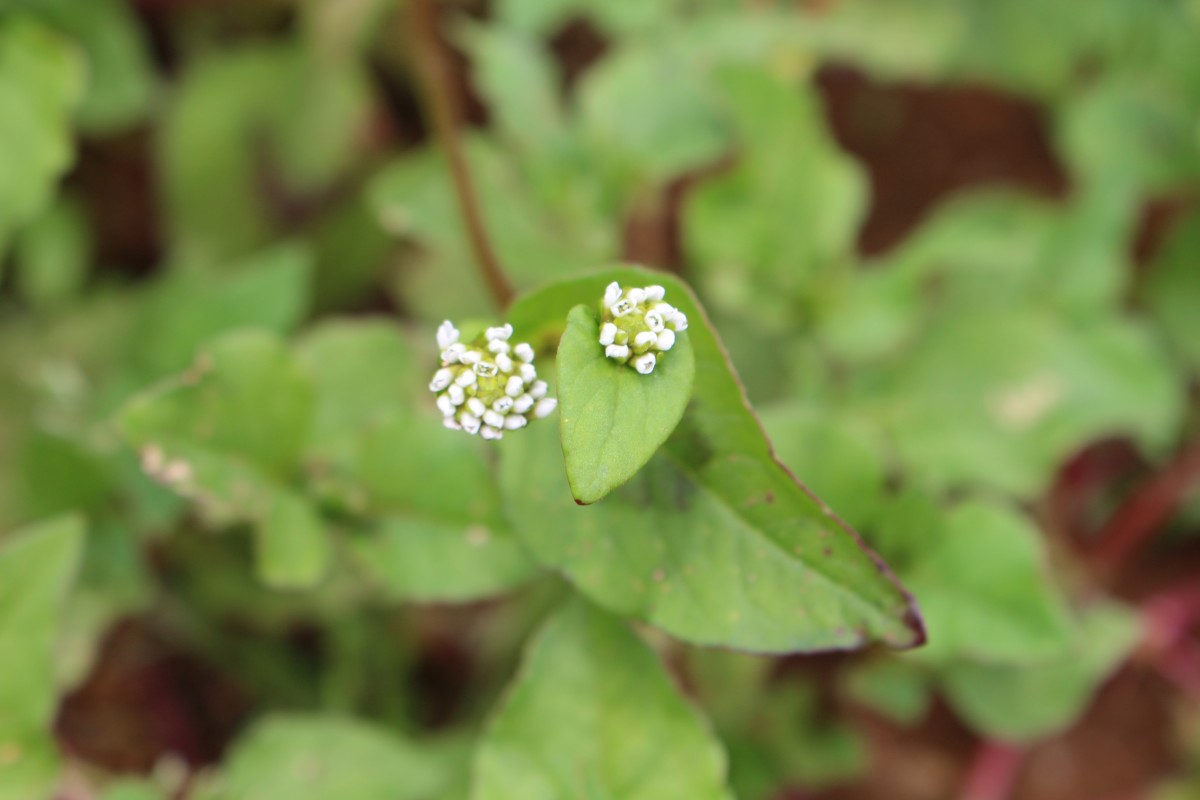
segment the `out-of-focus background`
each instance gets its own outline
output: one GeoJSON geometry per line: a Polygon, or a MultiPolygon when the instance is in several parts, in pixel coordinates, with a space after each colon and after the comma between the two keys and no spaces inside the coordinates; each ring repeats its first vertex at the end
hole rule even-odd
{"type": "Polygon", "coordinates": [[[461,0],[6,0],[0,3],[0,532],[0,798],[466,798],[472,749],[533,625],[570,590],[533,566],[505,525],[485,452],[443,439],[426,392],[437,321],[495,318],[434,118],[449,112],[491,248],[518,291],[624,260],[676,273],[697,289],[782,459],[888,560],[924,610],[931,643],[913,654],[863,653],[765,659],[650,638],[727,747],[737,797],[797,800],[1169,800],[1200,797],[1200,2],[1196,0],[461,0]],[[217,360],[224,383],[174,421],[216,448],[199,460],[172,462],[138,436],[156,386],[187,384],[217,360]],[[481,539],[435,547],[406,538],[412,526],[465,525],[481,539]],[[346,455],[369,418],[373,451],[346,455]],[[498,531],[485,560],[471,548],[498,531]]]}

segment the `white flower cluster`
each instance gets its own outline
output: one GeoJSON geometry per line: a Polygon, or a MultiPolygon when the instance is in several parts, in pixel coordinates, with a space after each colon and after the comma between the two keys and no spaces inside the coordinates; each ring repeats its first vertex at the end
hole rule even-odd
{"type": "Polygon", "coordinates": [[[436,371],[429,385],[430,390],[437,394],[437,405],[443,414],[445,427],[494,440],[502,439],[504,431],[516,430],[525,426],[529,417],[544,418],[556,408],[557,400],[546,397],[548,385],[537,378],[532,347],[528,343],[509,344],[513,331],[511,324],[488,328],[481,343],[461,344],[459,332],[449,320],[442,323],[437,332],[437,342],[441,351],[441,368],[436,371]]]}
{"type": "Polygon", "coordinates": [[[606,357],[631,365],[641,374],[650,374],[656,366],[658,355],[674,347],[677,333],[687,330],[687,316],[664,301],[665,289],[657,285],[623,290],[616,281],[607,286],[603,302],[602,323],[599,336],[599,343],[605,347],[606,357]]]}

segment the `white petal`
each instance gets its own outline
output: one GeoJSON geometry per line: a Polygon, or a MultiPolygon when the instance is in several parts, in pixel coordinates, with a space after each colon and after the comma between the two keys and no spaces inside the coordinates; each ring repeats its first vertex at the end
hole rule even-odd
{"type": "Polygon", "coordinates": [[[636,308],[636,304],[628,298],[623,298],[610,305],[609,309],[613,317],[620,317],[633,312],[636,308]]]}
{"type": "Polygon", "coordinates": [[[452,417],[444,417],[443,424],[446,428],[453,430],[462,430],[462,425],[452,417]]]}
{"type": "Polygon", "coordinates": [[[439,348],[445,350],[458,341],[460,333],[449,320],[445,320],[439,327],[437,331],[436,337],[439,348]]]}
{"type": "Polygon", "coordinates": [[[454,377],[453,371],[447,368],[443,368],[436,371],[429,385],[430,391],[437,392],[441,391],[451,384],[454,377]]]}
{"type": "Polygon", "coordinates": [[[605,352],[606,357],[622,360],[628,358],[630,351],[629,347],[625,345],[620,345],[614,344],[606,347],[605,352]]]}
{"type": "Polygon", "coordinates": [[[490,440],[497,440],[501,439],[503,435],[500,430],[490,426],[485,426],[479,431],[482,438],[490,440]]]}
{"type": "Polygon", "coordinates": [[[554,411],[557,405],[557,398],[542,398],[536,405],[533,410],[534,417],[540,419],[545,417],[554,411]]]}
{"type": "Polygon", "coordinates": [[[465,413],[460,416],[460,421],[464,430],[473,435],[478,433],[481,425],[481,421],[478,417],[465,413]]]}
{"type": "Polygon", "coordinates": [[[638,333],[635,339],[635,346],[639,348],[651,346],[656,343],[657,339],[656,333],[649,331],[643,331],[638,333]]]}
{"type": "Polygon", "coordinates": [[[487,348],[491,353],[508,353],[510,349],[508,342],[500,339],[488,341],[487,348]]]}
{"type": "Polygon", "coordinates": [[[487,425],[496,428],[503,428],[504,424],[504,416],[494,410],[488,409],[483,416],[483,422],[487,425]]]}
{"type": "Polygon", "coordinates": [[[534,406],[534,398],[528,394],[523,394],[514,401],[513,412],[515,414],[525,414],[534,406]]]}
{"type": "Polygon", "coordinates": [[[637,288],[632,288],[627,291],[626,296],[629,300],[635,304],[641,304],[645,299],[645,293],[643,289],[637,288]]]}
{"type": "Polygon", "coordinates": [[[464,389],[456,384],[451,384],[447,390],[447,394],[450,398],[452,403],[457,406],[462,404],[465,400],[465,394],[464,389]]]}
{"type": "Polygon", "coordinates": [[[471,397],[466,403],[468,409],[474,416],[482,418],[487,409],[484,403],[478,397],[471,397]]]}
{"type": "Polygon", "coordinates": [[[474,365],[482,360],[482,354],[477,350],[465,350],[460,356],[460,361],[465,364],[474,365]]]}
{"type": "Polygon", "coordinates": [[[654,354],[648,352],[634,359],[633,363],[637,371],[641,374],[649,374],[653,371],[656,364],[656,358],[654,354]]]}
{"type": "Polygon", "coordinates": [[[514,375],[508,379],[505,388],[505,393],[510,397],[516,398],[523,393],[525,384],[523,380],[520,376],[514,375]]]}
{"type": "Polygon", "coordinates": [[[527,343],[520,343],[515,346],[512,353],[521,361],[527,363],[532,362],[535,356],[533,348],[527,343]]]}
{"type": "Polygon", "coordinates": [[[604,306],[610,306],[615,303],[621,298],[622,291],[618,283],[614,281],[606,287],[604,298],[604,306]]]}
{"type": "Polygon", "coordinates": [[[496,355],[495,360],[497,366],[503,373],[511,373],[514,366],[512,359],[508,355],[501,353],[496,355]]]}
{"type": "Polygon", "coordinates": [[[599,343],[605,346],[613,344],[618,330],[615,324],[607,321],[601,328],[599,336],[599,343]]]}
{"type": "Polygon", "coordinates": [[[519,414],[510,414],[505,419],[505,424],[504,426],[506,430],[516,430],[524,427],[527,423],[527,418],[519,414]]]}
{"type": "Polygon", "coordinates": [[[474,372],[470,370],[464,370],[454,382],[461,387],[468,387],[476,383],[477,378],[474,372]]]}
{"type": "Polygon", "coordinates": [[[507,324],[497,327],[489,327],[486,331],[486,337],[489,342],[499,340],[506,340],[510,338],[513,332],[511,324],[507,324]]]}
{"type": "Polygon", "coordinates": [[[529,388],[529,395],[536,400],[545,397],[549,387],[545,381],[537,381],[529,388]]]}
{"type": "Polygon", "coordinates": [[[664,318],[661,313],[656,310],[649,310],[643,318],[650,330],[656,333],[662,330],[665,326],[664,318]]]}
{"type": "Polygon", "coordinates": [[[456,343],[451,345],[442,352],[441,357],[443,364],[452,364],[459,363],[462,355],[466,350],[466,346],[460,343],[456,343]]]}
{"type": "Polygon", "coordinates": [[[672,309],[672,313],[666,317],[668,323],[676,332],[680,332],[686,330],[688,326],[688,321],[686,315],[682,312],[672,309]]]}
{"type": "Polygon", "coordinates": [[[451,416],[455,414],[456,410],[455,406],[447,395],[439,395],[436,402],[438,409],[442,412],[444,416],[451,416]]]}
{"type": "Polygon", "coordinates": [[[514,401],[512,397],[506,395],[500,397],[493,402],[492,407],[495,411],[501,414],[506,414],[511,410],[514,404],[514,401]]]}
{"type": "Polygon", "coordinates": [[[674,330],[666,329],[658,333],[655,347],[661,351],[667,351],[671,349],[675,343],[676,339],[676,335],[674,330]]]}
{"type": "Polygon", "coordinates": [[[528,384],[536,380],[537,376],[536,368],[531,364],[522,364],[519,368],[519,374],[523,381],[528,384]]]}
{"type": "Polygon", "coordinates": [[[660,285],[652,285],[644,288],[644,293],[646,301],[651,302],[657,302],[662,300],[665,295],[665,289],[660,285]]]}

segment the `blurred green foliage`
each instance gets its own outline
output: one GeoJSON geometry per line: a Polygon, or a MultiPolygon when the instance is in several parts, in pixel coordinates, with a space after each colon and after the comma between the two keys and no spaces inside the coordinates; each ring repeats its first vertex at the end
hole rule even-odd
{"type": "MultiPolygon", "coordinates": [[[[819,790],[871,770],[870,746],[847,709],[868,709],[900,730],[916,730],[938,697],[979,737],[1031,745],[1070,728],[1145,637],[1138,610],[1093,582],[1044,509],[1049,489],[1068,461],[1099,441],[1119,439],[1155,466],[1196,435],[1195,381],[1200,370],[1200,3],[1195,1],[851,0],[829,3],[494,0],[485,15],[442,4],[446,39],[462,54],[463,149],[494,249],[523,298],[504,314],[538,350],[541,375],[555,381],[554,347],[576,303],[596,304],[608,280],[660,282],[690,318],[694,371],[641,396],[597,373],[578,311],[557,366],[564,414],[602,397],[622,458],[585,458],[609,433],[542,420],[494,445],[442,429],[426,387],[436,361],[432,326],[446,317],[476,329],[500,319],[478,274],[445,155],[411,106],[423,92],[413,62],[409,0],[258,0],[246,3],[12,0],[0,7],[0,548],[0,798],[45,798],[66,780],[89,780],[106,800],[176,796],[162,770],[134,779],[74,751],[55,713],[101,658],[114,621],[137,618],[235,682],[250,699],[248,717],[219,760],[201,759],[188,795],[213,800],[269,796],[375,798],[768,798],[790,784],[819,790]],[[825,65],[850,66],[885,86],[981,84],[1035,103],[1070,189],[1054,200],[1009,187],[979,186],[947,196],[896,246],[868,257],[858,245],[879,178],[837,142],[819,80],[825,65]],[[914,642],[916,625],[900,583],[916,598],[929,643],[909,653],[872,652],[839,661],[832,682],[788,669],[784,659],[704,647],[776,654],[914,642]],[[635,248],[631,231],[664,217],[680,252],[662,275],[610,268],[635,248]],[[468,665],[458,686],[420,677],[444,638],[468,665]],[[584,30],[601,44],[582,67],[567,64],[564,30],[584,30]],[[1140,250],[1150,203],[1173,209],[1148,257],[1140,250]],[[832,512],[853,525],[886,569],[839,527],[832,512]],[[440,693],[454,695],[451,710],[429,720],[440,693]],[[772,461],[772,450],[819,499],[772,461]]],[[[858,124],[882,140],[897,123],[866,109],[858,124]]],[[[1115,500],[1104,497],[1086,512],[1103,520],[1115,500]]]]}

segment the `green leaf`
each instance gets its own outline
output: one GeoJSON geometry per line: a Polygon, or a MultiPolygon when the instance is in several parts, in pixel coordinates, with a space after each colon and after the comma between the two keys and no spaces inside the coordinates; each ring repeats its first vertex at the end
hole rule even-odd
{"type": "Polygon", "coordinates": [[[22,16],[0,17],[0,118],[5,121],[0,127],[0,255],[4,252],[8,239],[14,231],[38,215],[51,199],[57,180],[73,161],[74,151],[70,117],[81,94],[84,77],[83,63],[68,41],[42,25],[22,16]]]}
{"type": "Polygon", "coordinates": [[[141,449],[144,469],[153,477],[195,503],[198,511],[215,527],[249,520],[258,524],[259,575],[271,586],[294,588],[312,586],[323,574],[331,553],[315,509],[289,489],[309,434],[313,409],[312,384],[276,336],[251,331],[231,333],[210,344],[187,373],[130,401],[120,415],[121,427],[132,442],[141,449]]]}
{"type": "Polygon", "coordinates": [[[132,338],[136,342],[130,357],[138,364],[144,380],[155,380],[182,369],[194,359],[199,348],[220,334],[239,328],[259,328],[279,333],[291,331],[307,313],[310,303],[313,255],[306,247],[296,244],[282,244],[230,263],[222,274],[185,270],[174,272],[155,285],[145,303],[132,338]]]}
{"type": "Polygon", "coordinates": [[[568,479],[577,502],[594,503],[631,478],[655,453],[679,423],[690,398],[694,376],[694,357],[686,331],[678,336],[674,348],[660,359],[653,373],[644,376],[629,366],[606,358],[599,342],[599,324],[593,309],[579,305],[570,312],[557,355],[558,398],[560,403],[562,447],[568,479]]]}
{"type": "Polygon", "coordinates": [[[16,239],[14,281],[22,297],[34,307],[53,307],[73,298],[80,290],[87,274],[91,242],[86,220],[79,205],[62,198],[21,231],[16,239]]]}
{"type": "Polygon", "coordinates": [[[323,323],[308,329],[295,346],[296,357],[307,373],[316,393],[316,407],[309,449],[323,455],[341,449],[348,440],[355,441],[360,432],[397,413],[411,410],[414,404],[412,394],[417,378],[413,354],[394,323],[382,320],[339,320],[323,323]]]}
{"type": "Polygon", "coordinates": [[[539,569],[513,534],[502,512],[485,442],[443,428],[428,416],[403,413],[362,431],[354,477],[365,492],[364,508],[374,520],[360,526],[350,542],[351,550],[366,571],[389,596],[423,602],[460,602],[482,598],[513,587],[533,576],[539,569]]]}
{"type": "Polygon", "coordinates": [[[1146,302],[1152,315],[1173,346],[1193,371],[1200,371],[1200,337],[1196,333],[1196,309],[1200,307],[1200,246],[1200,213],[1193,213],[1178,222],[1152,264],[1145,286],[1146,302]]]}
{"type": "Polygon", "coordinates": [[[878,658],[844,674],[845,691],[850,697],[882,714],[902,726],[908,727],[917,724],[925,714],[931,702],[930,681],[924,670],[902,658],[878,658]]]}
{"type": "Polygon", "coordinates": [[[51,727],[58,694],[55,677],[53,650],[58,628],[58,618],[65,595],[79,567],[85,533],[83,520],[76,516],[57,517],[20,530],[0,540],[0,663],[4,663],[4,678],[0,683],[0,751],[6,754],[0,761],[0,792],[6,797],[46,796],[55,777],[55,756],[51,727]]]}
{"type": "Polygon", "coordinates": [[[619,621],[578,601],[549,621],[528,649],[520,671],[479,746],[475,759],[472,800],[565,800],[578,797],[630,800],[704,800],[733,798],[725,786],[726,763],[721,747],[697,712],[677,692],[655,655],[619,621]]]}
{"type": "Polygon", "coordinates": [[[226,764],[219,794],[220,800],[256,800],[267,797],[286,797],[292,800],[324,800],[328,798],[353,798],[357,800],[426,800],[437,795],[453,778],[443,758],[433,748],[415,745],[376,725],[343,718],[275,714],[259,721],[235,742],[226,764]]]}
{"type": "Polygon", "coordinates": [[[150,55],[133,9],[123,0],[37,0],[30,10],[68,35],[80,45],[87,63],[87,82],[78,113],[79,125],[88,132],[103,134],[126,128],[142,119],[150,109],[155,82],[150,55]]]}
{"type": "Polygon", "coordinates": [[[905,573],[908,585],[919,599],[931,638],[919,654],[922,659],[937,660],[963,656],[986,662],[1029,662],[1059,655],[1069,646],[1071,631],[1063,597],[1052,583],[1039,533],[1020,513],[997,504],[971,501],[954,508],[945,516],[944,531],[908,531],[909,535],[923,539],[918,565],[905,573]]]}
{"type": "Polygon", "coordinates": [[[1133,612],[1115,604],[1107,604],[1091,609],[1083,618],[1069,650],[1052,660],[1026,665],[990,665],[964,661],[942,668],[940,676],[950,702],[972,727],[991,737],[1020,742],[1031,741],[1053,735],[1071,725],[1083,712],[1098,688],[1120,665],[1138,640],[1139,630],[1137,617],[1133,612]]]}
{"type": "Polygon", "coordinates": [[[666,274],[614,269],[588,278],[558,283],[516,302],[508,319],[525,336],[536,339],[561,322],[570,307],[597,301],[610,281],[633,285],[660,283],[667,289],[666,299],[687,314],[696,367],[692,403],[674,434],[634,480],[594,506],[579,507],[572,502],[551,432],[533,424],[501,449],[501,488],[517,534],[545,566],[560,570],[584,593],[608,609],[648,621],[685,640],[762,652],[787,652],[851,648],[872,640],[907,647],[922,641],[922,627],[908,596],[878,559],[863,547],[855,534],[777,463],[711,325],[685,285],[666,274]]]}

